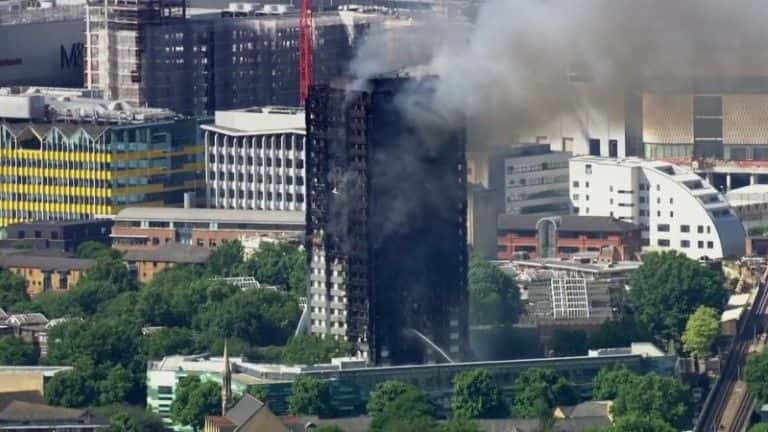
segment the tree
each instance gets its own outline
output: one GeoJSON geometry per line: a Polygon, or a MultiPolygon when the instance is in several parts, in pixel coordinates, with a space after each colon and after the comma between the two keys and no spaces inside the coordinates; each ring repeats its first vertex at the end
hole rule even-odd
{"type": "Polygon", "coordinates": [[[414,386],[406,384],[402,385],[389,384],[385,386],[386,382],[379,385],[372,395],[371,400],[377,399],[371,412],[371,402],[369,402],[369,414],[373,417],[371,428],[372,432],[382,432],[411,431],[415,432],[436,430],[437,426],[434,420],[434,407],[428,395],[422,390],[414,386]]]}
{"type": "Polygon", "coordinates": [[[662,419],[660,417],[644,415],[639,413],[634,413],[617,418],[614,425],[606,429],[606,432],[675,432],[679,429],[675,429],[662,419]]]}
{"type": "Polygon", "coordinates": [[[636,378],[631,385],[625,385],[621,387],[613,405],[613,412],[616,417],[620,417],[632,414],[640,416],[654,416],[662,419],[678,430],[686,429],[690,419],[690,397],[687,386],[674,378],[658,376],[654,373],[636,378]]]}
{"type": "Polygon", "coordinates": [[[332,338],[321,338],[316,335],[302,335],[292,337],[288,342],[283,352],[283,362],[291,364],[310,364],[328,363],[332,358],[349,355],[352,350],[352,346],[349,342],[332,338]]]}
{"type": "Polygon", "coordinates": [[[45,385],[45,398],[47,403],[51,405],[69,407],[84,407],[93,404],[97,397],[97,391],[91,376],[83,372],[79,368],[71,370],[60,372],[49,378],[45,385]]]}
{"type": "Polygon", "coordinates": [[[613,400],[617,398],[622,388],[626,385],[631,385],[640,377],[625,366],[620,366],[607,367],[600,370],[594,379],[593,396],[593,400],[613,400]]]}
{"type": "Polygon", "coordinates": [[[115,404],[120,403],[128,399],[128,396],[132,390],[133,382],[130,372],[120,365],[117,365],[110,370],[106,378],[98,384],[100,392],[99,399],[99,403],[103,405],[115,404]]]}
{"type": "Polygon", "coordinates": [[[221,409],[221,385],[211,381],[201,382],[200,378],[196,376],[182,377],[178,384],[176,397],[171,405],[171,419],[180,424],[190,426],[196,431],[200,430],[204,426],[205,416],[217,414],[221,409]]]}
{"type": "Polygon", "coordinates": [[[531,368],[519,375],[513,385],[514,402],[513,409],[516,416],[527,418],[541,418],[543,410],[550,410],[558,405],[572,405],[578,401],[578,397],[570,382],[557,372],[551,369],[531,368]]]}
{"type": "Polygon", "coordinates": [[[750,392],[760,403],[764,403],[768,402],[768,350],[763,349],[760,353],[749,357],[745,369],[745,376],[747,385],[750,392]]]}
{"type": "Polygon", "coordinates": [[[493,264],[479,257],[475,256],[471,259],[469,271],[470,321],[474,325],[489,325],[512,324],[517,322],[520,306],[520,293],[514,278],[503,271],[493,264]]]}
{"type": "Polygon", "coordinates": [[[701,357],[705,357],[711,355],[711,347],[720,333],[720,323],[718,311],[708,306],[701,306],[690,316],[687,322],[685,330],[682,336],[682,341],[686,350],[694,356],[701,357]]]}
{"type": "Polygon", "coordinates": [[[110,256],[103,256],[98,258],[96,264],[88,269],[82,279],[78,281],[78,285],[91,282],[114,285],[116,292],[132,291],[138,289],[138,282],[127,266],[121,259],[110,256]]]}
{"type": "Polygon", "coordinates": [[[236,240],[234,241],[227,241],[212,251],[209,257],[207,267],[209,272],[213,275],[225,277],[237,276],[241,265],[243,261],[243,247],[240,241],[236,240]]]}
{"type": "Polygon", "coordinates": [[[8,308],[15,304],[29,300],[26,290],[26,280],[22,277],[14,273],[7,270],[0,270],[0,308],[8,308]]]}
{"type": "Polygon", "coordinates": [[[196,333],[192,330],[185,328],[163,328],[142,337],[141,343],[144,354],[150,359],[160,359],[167,355],[186,354],[191,354],[195,352],[197,344],[196,339],[196,333]]]}
{"type": "Polygon", "coordinates": [[[301,312],[295,297],[287,294],[270,290],[255,289],[239,292],[217,303],[209,302],[196,317],[194,327],[205,333],[210,337],[206,342],[227,337],[237,337],[253,345],[265,346],[270,345],[284,345],[294,332],[301,312]]]}
{"type": "Polygon", "coordinates": [[[306,295],[307,284],[306,253],[300,246],[285,242],[269,243],[264,242],[243,264],[239,272],[245,276],[252,276],[260,282],[281,287],[294,294],[302,296],[306,295]]]}
{"type": "Polygon", "coordinates": [[[634,342],[653,340],[644,328],[636,322],[633,315],[625,313],[620,319],[604,321],[600,326],[597,332],[590,335],[588,339],[588,348],[593,349],[623,347],[627,347],[634,342]]]}
{"type": "Polygon", "coordinates": [[[5,365],[19,366],[26,365],[34,365],[37,361],[37,357],[36,350],[34,345],[23,340],[23,339],[10,336],[0,337],[0,364],[5,365]]]}
{"type": "Polygon", "coordinates": [[[322,426],[318,428],[313,429],[314,432],[346,432],[342,428],[336,425],[325,425],[327,426],[322,426]]]}
{"type": "Polygon", "coordinates": [[[76,254],[78,258],[88,259],[111,258],[118,259],[122,257],[119,251],[113,249],[104,243],[96,241],[86,241],[79,245],[76,250],[76,254]]]}
{"type": "Polygon", "coordinates": [[[749,430],[749,432],[768,432],[768,423],[764,422],[760,423],[758,423],[752,426],[749,430]]]}
{"type": "Polygon", "coordinates": [[[687,258],[684,254],[674,251],[660,253],[656,252],[650,253],[644,257],[642,266],[633,273],[630,282],[629,300],[639,323],[645,327],[657,338],[664,341],[678,341],[685,327],[687,318],[700,306],[708,306],[720,311],[724,305],[728,295],[720,275],[698,261],[687,258]]]}
{"type": "Polygon", "coordinates": [[[93,413],[101,417],[109,419],[110,425],[106,432],[165,432],[169,431],[165,426],[160,416],[142,407],[125,405],[109,405],[100,407],[94,408],[93,413]]]}
{"type": "Polygon", "coordinates": [[[454,393],[452,401],[453,413],[455,417],[471,419],[478,418],[502,418],[508,416],[508,408],[498,387],[494,383],[491,374],[485,369],[472,369],[458,374],[454,379],[454,393]]]}
{"type": "Polygon", "coordinates": [[[367,411],[368,415],[373,417],[382,413],[391,403],[404,394],[410,391],[419,391],[416,387],[400,381],[392,380],[388,380],[378,384],[375,389],[370,395],[367,406],[367,411]]]}
{"type": "Polygon", "coordinates": [[[289,405],[289,410],[292,414],[299,415],[315,415],[321,417],[327,417],[332,415],[332,408],[330,402],[330,393],[328,383],[312,376],[308,376],[302,375],[295,379],[292,385],[292,392],[288,401],[289,405]]]}
{"type": "Polygon", "coordinates": [[[553,331],[551,342],[551,350],[555,356],[571,356],[586,355],[588,350],[587,335],[585,331],[580,329],[572,329],[558,328],[553,331]]]}

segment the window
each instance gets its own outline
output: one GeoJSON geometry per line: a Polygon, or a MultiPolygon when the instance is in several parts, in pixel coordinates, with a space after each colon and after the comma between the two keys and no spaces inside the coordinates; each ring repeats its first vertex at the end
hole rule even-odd
{"type": "Polygon", "coordinates": [[[573,200],[579,200],[579,195],[577,194],[573,194],[573,200]]]}
{"type": "Polygon", "coordinates": [[[683,233],[689,233],[690,231],[690,226],[688,225],[681,225],[680,227],[680,231],[683,233]]]}
{"type": "Polygon", "coordinates": [[[590,185],[588,181],[586,182],[585,183],[585,187],[589,188],[590,185]]]}
{"type": "Polygon", "coordinates": [[[689,248],[690,246],[690,241],[688,240],[681,240],[680,244],[682,248],[689,248]]]}
{"type": "Polygon", "coordinates": [[[639,202],[642,203],[646,203],[646,198],[644,196],[640,196],[639,198],[639,202]]]}
{"type": "Polygon", "coordinates": [[[586,164],[585,167],[585,174],[590,175],[592,172],[592,165],[590,164],[586,164]]]}
{"type": "Polygon", "coordinates": [[[610,198],[609,201],[610,205],[613,205],[614,203],[614,202],[613,198],[610,198]]]}
{"type": "Polygon", "coordinates": [[[613,192],[613,186],[609,186],[609,191],[612,192],[613,192]]]}
{"type": "Polygon", "coordinates": [[[712,241],[708,241],[707,244],[707,248],[709,249],[713,249],[714,247],[714,245],[712,241]]]}
{"type": "Polygon", "coordinates": [[[572,187],[578,188],[579,186],[579,181],[573,181],[572,183],[572,187]]]}
{"type": "Polygon", "coordinates": [[[663,247],[669,247],[670,245],[670,241],[667,239],[658,239],[657,242],[658,246],[663,247]]]}
{"type": "Polygon", "coordinates": [[[699,241],[698,240],[697,245],[699,249],[703,249],[704,247],[704,243],[703,241],[699,241]]]}
{"type": "Polygon", "coordinates": [[[670,218],[674,218],[674,212],[672,211],[670,211],[670,218]]]}
{"type": "Polygon", "coordinates": [[[697,227],[697,231],[700,235],[701,234],[704,232],[704,227],[700,225],[697,227]]]}
{"type": "Polygon", "coordinates": [[[589,201],[589,195],[585,195],[585,200],[588,201],[589,201]]]}
{"type": "Polygon", "coordinates": [[[657,227],[657,231],[660,232],[669,232],[670,230],[670,225],[668,224],[658,224],[657,227]]]}
{"type": "Polygon", "coordinates": [[[711,232],[711,227],[709,226],[707,226],[706,229],[707,234],[710,234],[711,232]]]}

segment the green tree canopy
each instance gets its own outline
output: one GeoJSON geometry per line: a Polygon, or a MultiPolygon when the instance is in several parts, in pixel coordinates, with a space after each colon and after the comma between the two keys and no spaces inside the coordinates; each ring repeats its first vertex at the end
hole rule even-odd
{"type": "Polygon", "coordinates": [[[101,242],[97,241],[86,241],[79,245],[76,250],[76,254],[78,258],[88,259],[111,258],[117,259],[121,258],[120,252],[101,242]]]}
{"type": "Polygon", "coordinates": [[[321,417],[329,417],[333,415],[333,411],[330,402],[330,396],[328,383],[311,376],[302,375],[295,379],[292,385],[292,392],[289,401],[289,410],[292,414],[299,415],[315,415],[321,417]]]}
{"type": "Polygon", "coordinates": [[[631,342],[650,341],[653,339],[643,327],[636,322],[633,315],[625,313],[620,319],[608,320],[603,322],[597,332],[591,334],[588,339],[588,348],[593,349],[623,347],[630,346],[631,342]]]}
{"type": "Polygon", "coordinates": [[[328,363],[332,358],[337,357],[346,356],[350,354],[352,350],[352,346],[349,342],[332,338],[322,338],[316,335],[300,335],[292,337],[288,342],[283,352],[283,362],[290,364],[309,364],[328,363]]]}
{"type": "Polygon", "coordinates": [[[306,295],[307,286],[306,253],[300,246],[285,242],[271,243],[265,242],[244,262],[240,269],[240,273],[244,276],[253,276],[260,282],[281,287],[297,295],[302,296],[306,295]]]}
{"type": "Polygon", "coordinates": [[[110,427],[106,430],[109,432],[169,432],[162,420],[160,416],[140,406],[118,405],[108,405],[110,406],[99,407],[94,409],[94,413],[104,418],[108,418],[110,422],[110,427]]]}
{"type": "Polygon", "coordinates": [[[509,413],[508,407],[499,388],[493,381],[491,374],[485,369],[471,369],[458,374],[454,379],[454,391],[452,403],[454,417],[472,419],[477,418],[505,418],[509,413]]]}
{"type": "Polygon", "coordinates": [[[768,432],[768,423],[764,422],[760,423],[758,423],[752,426],[749,430],[749,432],[768,432]]]}
{"type": "Polygon", "coordinates": [[[550,410],[559,405],[572,405],[578,401],[578,396],[569,381],[557,372],[551,369],[535,368],[530,368],[518,376],[513,385],[514,402],[513,409],[515,415],[524,418],[541,418],[543,409],[550,410]]]}
{"type": "Polygon", "coordinates": [[[429,431],[436,430],[437,426],[434,420],[434,406],[426,393],[417,387],[405,384],[398,385],[390,381],[391,384],[381,383],[371,395],[371,401],[378,400],[372,404],[369,400],[369,413],[373,418],[371,428],[372,432],[421,431],[429,431]]]}
{"type": "Polygon", "coordinates": [[[720,333],[720,323],[718,311],[710,307],[705,306],[701,306],[690,316],[687,322],[685,330],[682,336],[682,341],[685,348],[691,355],[705,357],[710,355],[712,346],[720,333]]]}
{"type": "Polygon", "coordinates": [[[660,417],[651,415],[652,416],[636,413],[631,413],[631,414],[617,418],[614,425],[607,428],[605,432],[675,432],[678,430],[671,426],[660,417]]]}
{"type": "Polygon", "coordinates": [[[7,270],[0,270],[0,308],[8,310],[11,306],[21,302],[27,301],[28,297],[26,291],[26,281],[23,277],[11,272],[7,270]]]}
{"type": "Polygon", "coordinates": [[[648,416],[660,418],[679,430],[685,429],[690,421],[690,396],[687,387],[676,379],[669,377],[662,377],[655,374],[649,374],[633,380],[632,385],[625,385],[621,387],[613,406],[613,412],[616,417],[621,417],[634,414],[638,416],[648,416]]]}
{"type": "Polygon", "coordinates": [[[164,328],[141,337],[141,344],[142,350],[148,359],[160,359],[167,355],[187,354],[191,354],[197,351],[197,346],[196,333],[192,330],[185,328],[164,328]]]}
{"type": "Polygon", "coordinates": [[[640,377],[622,364],[621,366],[606,367],[599,371],[594,380],[593,395],[594,400],[615,400],[625,385],[633,385],[640,377]]]}
{"type": "Polygon", "coordinates": [[[225,277],[238,276],[243,261],[244,253],[243,245],[239,240],[225,242],[214,250],[209,257],[207,267],[209,272],[213,275],[225,277]]]}
{"type": "Polygon", "coordinates": [[[444,422],[439,429],[440,432],[482,432],[483,430],[473,421],[469,419],[459,418],[454,418],[444,422]]]}
{"type": "Polygon", "coordinates": [[[205,416],[219,414],[221,410],[221,385],[211,381],[202,382],[199,377],[195,376],[182,377],[179,382],[176,391],[176,396],[171,405],[171,419],[180,424],[190,426],[196,431],[200,430],[204,426],[205,416]]]}
{"type": "Polygon", "coordinates": [[[745,379],[749,390],[756,399],[762,403],[768,402],[768,351],[764,348],[759,354],[751,355],[747,361],[745,369],[745,379]]]}
{"type": "Polygon", "coordinates": [[[45,385],[45,398],[47,403],[51,405],[69,407],[84,407],[92,404],[97,398],[98,392],[91,376],[76,367],[72,370],[60,372],[49,378],[45,385]]]}
{"type": "Polygon", "coordinates": [[[517,322],[520,309],[520,293],[514,278],[493,264],[480,257],[472,256],[469,267],[469,285],[470,309],[469,313],[471,324],[480,325],[494,325],[513,324],[517,322]]]}
{"type": "Polygon", "coordinates": [[[0,337],[0,365],[12,365],[16,366],[29,365],[33,365],[37,363],[37,355],[35,347],[33,344],[27,342],[20,338],[9,336],[0,337]]]}
{"type": "Polygon", "coordinates": [[[708,306],[720,311],[724,305],[728,295],[720,275],[703,264],[675,251],[661,252],[653,252],[644,256],[642,266],[633,273],[631,278],[629,296],[630,303],[634,310],[639,323],[646,327],[657,338],[667,341],[678,341],[684,330],[688,317],[700,306],[708,306]]]}
{"type": "Polygon", "coordinates": [[[346,432],[340,426],[334,425],[325,425],[327,426],[322,426],[317,428],[312,431],[316,432],[346,432]]]}

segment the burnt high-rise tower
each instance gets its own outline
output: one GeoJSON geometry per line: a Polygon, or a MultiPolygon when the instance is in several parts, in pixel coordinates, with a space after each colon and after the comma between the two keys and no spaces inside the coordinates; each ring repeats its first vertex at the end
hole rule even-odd
{"type": "Polygon", "coordinates": [[[467,278],[465,138],[464,126],[441,117],[432,108],[434,79],[381,78],[371,81],[368,91],[355,91],[333,86],[314,86],[307,103],[307,242],[311,272],[309,300],[311,333],[348,339],[360,354],[377,364],[399,364],[464,359],[467,345],[467,278]]]}

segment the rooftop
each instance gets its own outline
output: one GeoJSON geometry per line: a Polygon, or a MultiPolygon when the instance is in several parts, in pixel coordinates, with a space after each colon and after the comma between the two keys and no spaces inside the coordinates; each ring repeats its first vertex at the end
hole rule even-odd
{"type": "Polygon", "coordinates": [[[0,267],[5,268],[36,268],[45,271],[57,271],[86,270],[95,265],[97,261],[90,259],[73,258],[50,256],[42,256],[22,254],[9,254],[7,255],[0,255],[0,267]]]}
{"type": "Polygon", "coordinates": [[[606,274],[625,273],[639,268],[642,264],[640,261],[623,261],[606,263],[602,262],[582,262],[573,260],[557,258],[543,258],[541,259],[521,260],[505,261],[497,262],[501,269],[517,270],[524,269],[573,271],[578,272],[594,274],[606,274]]]}
{"type": "MultiPolygon", "coordinates": [[[[596,216],[587,216],[565,215],[556,217],[560,222],[558,230],[565,232],[622,232],[639,231],[641,228],[637,225],[610,217],[596,216]]],[[[544,218],[534,215],[517,215],[501,214],[497,220],[497,227],[501,230],[536,230],[537,223],[544,218]]]]}
{"type": "Polygon", "coordinates": [[[172,243],[163,246],[156,249],[148,249],[134,250],[126,252],[123,259],[129,262],[144,261],[195,264],[201,264],[206,262],[211,253],[211,249],[203,247],[198,247],[172,243]]]}
{"type": "Polygon", "coordinates": [[[725,196],[730,205],[735,206],[753,204],[763,204],[768,203],[768,184],[755,184],[731,190],[726,193],[725,196]]]}
{"type": "Polygon", "coordinates": [[[244,210],[214,209],[176,208],[160,207],[156,208],[146,207],[130,207],[122,210],[115,216],[114,221],[163,221],[186,222],[215,222],[220,223],[269,224],[293,225],[298,228],[303,226],[305,222],[305,214],[300,211],[266,211],[244,210]]]}

